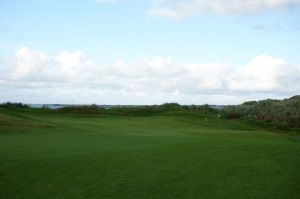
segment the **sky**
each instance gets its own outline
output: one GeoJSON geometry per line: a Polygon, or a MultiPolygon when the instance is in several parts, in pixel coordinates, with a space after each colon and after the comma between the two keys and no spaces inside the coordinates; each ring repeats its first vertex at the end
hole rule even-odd
{"type": "Polygon", "coordinates": [[[167,102],[177,102],[181,104],[238,104],[245,101],[272,98],[281,99],[300,94],[300,0],[131,0],[0,0],[0,102],[46,103],[81,104],[159,104],[167,102]]]}

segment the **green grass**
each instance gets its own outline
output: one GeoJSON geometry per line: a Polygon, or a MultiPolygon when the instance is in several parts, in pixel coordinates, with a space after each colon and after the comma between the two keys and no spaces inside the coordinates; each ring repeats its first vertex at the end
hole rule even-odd
{"type": "Polygon", "coordinates": [[[46,110],[18,109],[12,110],[0,108],[0,198],[6,199],[15,198],[124,198],[161,198],[166,199],[170,198],[241,199],[296,199],[300,198],[300,137],[267,131],[238,120],[224,120],[202,115],[185,113],[161,114],[149,116],[113,116],[97,114],[64,114],[46,110]]]}

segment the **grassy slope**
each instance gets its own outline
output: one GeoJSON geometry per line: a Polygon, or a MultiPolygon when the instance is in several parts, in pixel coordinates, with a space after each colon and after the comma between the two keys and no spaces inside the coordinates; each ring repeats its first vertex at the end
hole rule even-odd
{"type": "Polygon", "coordinates": [[[0,198],[165,198],[210,198],[231,199],[238,198],[245,199],[286,198],[300,198],[300,138],[268,132],[237,121],[227,121],[186,114],[139,117],[63,114],[31,110],[15,111],[0,109],[0,198]]]}

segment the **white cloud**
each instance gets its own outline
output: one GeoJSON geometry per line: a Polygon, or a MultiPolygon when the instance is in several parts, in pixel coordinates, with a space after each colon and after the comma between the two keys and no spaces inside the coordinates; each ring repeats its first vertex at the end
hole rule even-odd
{"type": "Polygon", "coordinates": [[[254,59],[244,67],[238,69],[231,76],[229,80],[229,89],[233,91],[252,92],[258,92],[281,93],[288,93],[299,92],[300,80],[300,72],[299,68],[289,64],[288,62],[282,59],[276,58],[271,57],[266,55],[260,55],[254,59]]]}
{"type": "Polygon", "coordinates": [[[207,12],[219,14],[224,15],[238,14],[243,15],[248,15],[267,12],[272,10],[289,8],[291,7],[300,6],[300,0],[213,0],[209,1],[205,0],[152,0],[153,4],[153,8],[147,12],[152,16],[157,16],[178,19],[200,12],[207,12]]]}
{"type": "Polygon", "coordinates": [[[76,103],[125,104],[150,104],[171,101],[190,104],[213,103],[221,104],[226,103],[236,103],[246,100],[276,96],[289,96],[300,92],[300,70],[283,59],[262,55],[256,57],[246,65],[236,68],[227,63],[218,62],[205,64],[195,64],[183,62],[178,62],[168,58],[142,59],[130,62],[118,61],[109,65],[100,65],[95,63],[81,51],[71,52],[64,51],[55,56],[51,56],[46,53],[26,47],[22,47],[16,53],[13,61],[7,63],[0,76],[0,91],[7,94],[0,96],[0,101],[20,101],[25,98],[27,102],[46,103],[45,97],[53,103],[70,103],[72,98],[76,103]]]}

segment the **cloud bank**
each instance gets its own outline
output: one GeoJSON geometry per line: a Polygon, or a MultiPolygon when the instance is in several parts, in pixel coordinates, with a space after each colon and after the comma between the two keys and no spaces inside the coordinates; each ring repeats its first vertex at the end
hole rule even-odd
{"type": "Polygon", "coordinates": [[[227,63],[218,62],[203,64],[180,62],[167,58],[160,57],[149,59],[143,59],[127,62],[120,60],[108,65],[97,64],[81,51],[72,52],[64,51],[53,57],[44,52],[26,47],[22,47],[17,51],[11,60],[1,63],[0,88],[1,93],[7,93],[0,96],[0,101],[21,101],[24,97],[26,102],[39,103],[46,103],[46,99],[53,103],[69,103],[75,99],[77,103],[124,104],[150,104],[174,101],[186,104],[214,103],[218,104],[237,103],[255,98],[263,98],[273,96],[289,96],[300,92],[300,68],[289,64],[286,60],[265,55],[260,55],[250,60],[248,64],[240,67],[234,67],[227,63]]]}
{"type": "Polygon", "coordinates": [[[201,12],[207,12],[222,15],[231,15],[235,14],[242,15],[250,15],[257,14],[279,9],[283,9],[295,7],[300,5],[300,0],[213,0],[209,1],[205,0],[153,0],[153,7],[148,13],[152,16],[157,16],[178,19],[201,12]]]}

